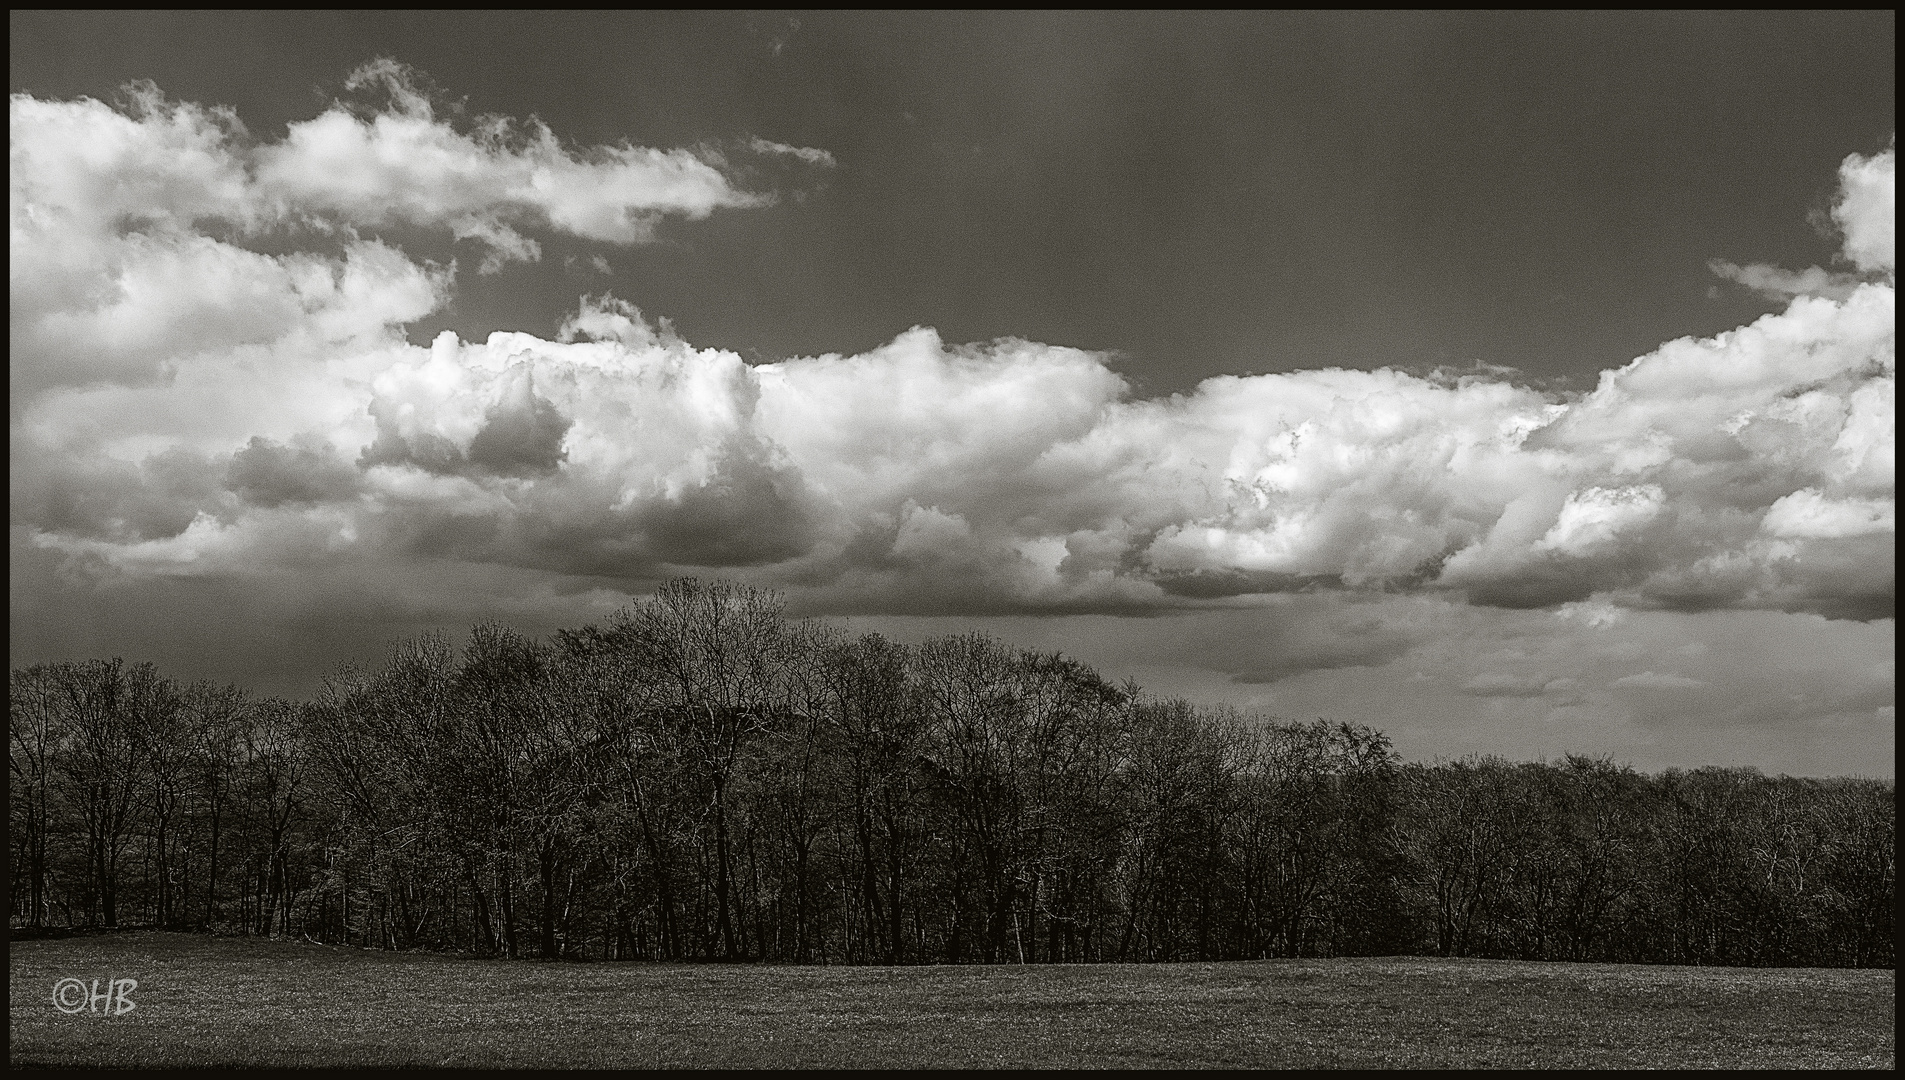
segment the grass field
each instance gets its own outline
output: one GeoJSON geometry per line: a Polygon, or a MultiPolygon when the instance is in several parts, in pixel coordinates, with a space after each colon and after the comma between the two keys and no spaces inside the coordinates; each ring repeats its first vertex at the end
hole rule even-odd
{"type": "Polygon", "coordinates": [[[627,1067],[682,1066],[1359,1067],[1876,1067],[1894,1066],[1895,972],[1885,970],[1749,969],[1618,966],[1395,958],[1126,966],[855,968],[505,962],[361,951],[273,941],[130,932],[10,942],[10,1065],[185,1066],[288,1065],[627,1067]],[[120,1015],[64,1014],[53,1006],[54,985],[64,979],[136,978],[135,1009],[120,1015]]]}

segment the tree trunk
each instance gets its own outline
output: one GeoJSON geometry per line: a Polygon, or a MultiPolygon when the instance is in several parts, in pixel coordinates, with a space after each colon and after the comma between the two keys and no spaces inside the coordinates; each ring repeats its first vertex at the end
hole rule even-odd
{"type": "Polygon", "coordinates": [[[108,928],[117,927],[116,892],[113,876],[108,867],[108,861],[104,842],[95,845],[95,857],[96,879],[104,924],[108,928]]]}
{"type": "Polygon", "coordinates": [[[897,830],[889,820],[887,832],[890,885],[889,891],[890,947],[888,962],[894,966],[903,962],[903,914],[901,890],[902,886],[902,861],[897,830]]]}
{"type": "Polygon", "coordinates": [[[503,924],[503,935],[507,957],[514,960],[518,954],[518,947],[514,915],[512,886],[513,872],[506,859],[505,865],[500,875],[499,897],[503,924]]]}
{"type": "Polygon", "coordinates": [[[472,887],[476,939],[481,951],[493,956],[498,950],[497,938],[493,924],[487,894],[476,877],[473,866],[470,871],[470,883],[472,887]]]}
{"type": "Polygon", "coordinates": [[[545,837],[539,852],[540,874],[542,889],[542,907],[540,951],[543,959],[557,959],[557,905],[555,892],[556,860],[555,842],[545,837]]]}
{"type": "Polygon", "coordinates": [[[209,863],[206,903],[205,928],[210,929],[215,923],[216,917],[218,856],[220,836],[222,803],[219,797],[216,781],[214,779],[210,809],[209,863]]]}
{"type": "Polygon", "coordinates": [[[157,920],[161,929],[170,929],[170,902],[171,884],[169,876],[170,867],[167,852],[167,815],[155,812],[156,875],[158,884],[157,909],[157,920]]]}
{"type": "Polygon", "coordinates": [[[714,785],[714,809],[716,849],[716,930],[726,958],[731,959],[738,957],[734,929],[729,910],[729,848],[725,814],[724,781],[718,778],[714,785]]]}

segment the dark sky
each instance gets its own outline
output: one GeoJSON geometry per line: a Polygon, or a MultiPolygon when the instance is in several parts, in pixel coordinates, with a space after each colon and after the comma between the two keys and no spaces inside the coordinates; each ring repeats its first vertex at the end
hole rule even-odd
{"type": "Polygon", "coordinates": [[[663,226],[663,242],[614,257],[612,278],[566,263],[563,243],[548,242],[544,261],[487,278],[464,274],[454,308],[412,329],[416,341],[447,325],[472,339],[498,328],[551,332],[582,292],[611,288],[698,343],[759,360],[868,349],[913,324],[936,326],[948,342],[1010,336],[1121,353],[1118,368],[1150,393],[1185,390],[1212,373],[1484,362],[1584,380],[1676,336],[1726,330],[1771,307],[1737,287],[1714,288],[1709,259],[1827,265],[1837,242],[1807,223],[1831,201],[1835,165],[1847,152],[1882,150],[1894,129],[1894,14],[1886,12],[1572,14],[746,13],[11,13],[9,88],[45,97],[110,96],[126,81],[148,78],[175,99],[232,105],[258,136],[275,137],[340,94],[343,75],[377,55],[415,66],[474,113],[539,116],[567,140],[677,146],[754,136],[832,151],[840,166],[817,188],[774,209],[663,226]]]}

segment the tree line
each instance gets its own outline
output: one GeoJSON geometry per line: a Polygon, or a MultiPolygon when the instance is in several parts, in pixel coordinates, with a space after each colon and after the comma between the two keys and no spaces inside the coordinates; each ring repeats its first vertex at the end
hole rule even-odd
{"type": "Polygon", "coordinates": [[[229,686],[172,683],[148,665],[96,660],[16,668],[10,676],[11,921],[17,926],[155,926],[508,957],[883,964],[1155,961],[1391,954],[1740,965],[1892,966],[1895,788],[1893,781],[1796,779],[1714,767],[1647,775],[1605,760],[1401,762],[1380,731],[1348,723],[1295,723],[1153,698],[1073,660],[966,634],[910,646],[787,617],[773,593],[687,578],[597,624],[534,641],[498,625],[476,626],[461,651],[434,636],[400,643],[382,667],[338,673],[311,702],[256,698],[229,686]]]}

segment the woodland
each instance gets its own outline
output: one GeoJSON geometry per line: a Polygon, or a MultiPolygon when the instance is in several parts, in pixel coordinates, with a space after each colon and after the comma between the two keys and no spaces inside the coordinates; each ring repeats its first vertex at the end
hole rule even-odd
{"type": "Polygon", "coordinates": [[[340,671],[309,701],[258,697],[232,686],[171,681],[149,664],[100,659],[41,664],[10,672],[10,921],[16,932],[136,926],[512,958],[873,964],[1122,962],[1407,955],[1742,966],[1890,967],[1894,964],[1895,782],[1796,778],[1714,767],[1646,774],[1607,759],[1401,761],[1381,731],[1356,723],[1286,720],[1156,698],[1070,659],[968,634],[908,645],[788,616],[778,595],[736,584],[681,579],[599,623],[536,640],[494,623],[473,627],[460,649],[440,635],[399,642],[381,666],[340,671]]]}

